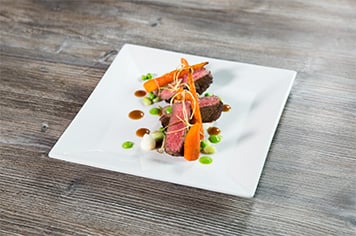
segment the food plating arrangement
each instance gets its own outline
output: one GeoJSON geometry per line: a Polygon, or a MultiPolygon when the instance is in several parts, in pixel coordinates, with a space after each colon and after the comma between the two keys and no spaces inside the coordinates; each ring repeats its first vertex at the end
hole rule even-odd
{"type": "MultiPolygon", "coordinates": [[[[214,145],[218,143],[222,140],[221,131],[218,127],[213,126],[213,122],[220,118],[222,112],[230,111],[231,107],[227,104],[224,104],[221,97],[205,92],[213,82],[212,72],[205,68],[208,62],[204,62],[190,66],[186,58],[181,58],[181,65],[176,69],[163,75],[154,78],[151,73],[142,76],[144,90],[138,90],[134,92],[134,96],[142,98],[143,105],[150,106],[154,106],[148,111],[152,115],[157,115],[161,124],[160,128],[152,132],[146,128],[140,128],[136,130],[136,135],[142,137],[140,145],[143,150],[156,150],[161,153],[165,153],[175,156],[182,156],[189,161],[194,161],[198,159],[203,164],[210,164],[213,159],[209,156],[199,156],[202,154],[206,155],[215,153],[216,149],[214,145]]],[[[134,110],[129,113],[129,118],[134,119],[141,119],[145,114],[139,110],[134,110]]],[[[123,148],[128,149],[133,147],[134,143],[130,141],[125,141],[122,145],[123,148]]]]}

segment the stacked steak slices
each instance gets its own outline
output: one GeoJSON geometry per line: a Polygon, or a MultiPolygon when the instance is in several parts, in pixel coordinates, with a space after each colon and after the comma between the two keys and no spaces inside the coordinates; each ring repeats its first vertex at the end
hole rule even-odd
{"type": "MultiPolygon", "coordinates": [[[[188,123],[191,123],[190,118],[192,112],[190,102],[184,102],[173,103],[171,113],[167,113],[167,109],[163,108],[160,120],[163,127],[167,127],[166,132],[166,136],[164,146],[165,151],[170,155],[179,156],[183,155],[184,151],[183,149],[185,137],[188,131],[189,127],[188,123]]],[[[207,96],[199,98],[199,105],[203,123],[212,122],[219,118],[223,109],[223,104],[218,96],[207,96]]],[[[198,94],[202,94],[211,84],[213,78],[209,70],[203,68],[193,72],[194,83],[198,94]]],[[[165,88],[158,93],[162,100],[169,100],[175,95],[174,89],[165,88]]],[[[180,79],[179,83],[187,83],[188,77],[184,76],[180,79]]]]}
{"type": "MultiPolygon", "coordinates": [[[[214,96],[209,96],[200,98],[199,101],[200,110],[202,118],[202,122],[205,123],[209,123],[217,120],[221,115],[223,108],[223,104],[220,99],[219,97],[212,95],[214,96]]],[[[162,114],[160,118],[161,123],[163,128],[164,127],[169,127],[169,123],[172,116],[175,116],[172,108],[172,113],[168,113],[166,110],[167,107],[166,107],[162,109],[162,114]]]]}
{"type": "MultiPolygon", "coordinates": [[[[209,87],[212,82],[213,78],[210,71],[204,68],[201,68],[201,69],[194,71],[192,75],[196,89],[197,94],[202,94],[209,87]]],[[[163,89],[159,92],[159,96],[161,100],[165,100],[169,101],[175,94],[175,91],[168,87],[163,89]]],[[[188,75],[185,75],[178,79],[178,83],[187,83],[188,81],[188,75]]],[[[174,84],[170,86],[174,86],[174,84]]]]}

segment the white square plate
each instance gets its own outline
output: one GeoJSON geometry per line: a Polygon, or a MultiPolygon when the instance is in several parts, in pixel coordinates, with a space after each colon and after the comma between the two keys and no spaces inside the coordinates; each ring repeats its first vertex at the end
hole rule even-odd
{"type": "Polygon", "coordinates": [[[122,48],[107,71],[77,115],[49,153],[50,157],[68,161],[159,180],[235,195],[245,197],[253,197],[256,190],[272,139],[296,75],[295,71],[266,67],[197,56],[151,48],[141,46],[126,44],[122,48]],[[151,72],[159,75],[175,69],[180,63],[180,57],[186,58],[191,65],[204,61],[208,61],[207,69],[211,70],[215,81],[207,91],[222,97],[224,103],[230,104],[232,108],[230,112],[223,113],[220,118],[214,125],[219,127],[222,131],[223,140],[216,146],[217,152],[212,155],[213,163],[209,165],[203,165],[199,161],[189,162],[179,157],[172,157],[166,154],[160,154],[155,151],[142,151],[139,146],[140,138],[135,135],[136,129],[143,127],[153,130],[159,127],[158,117],[150,115],[148,111],[151,107],[147,107],[142,104],[142,100],[134,96],[134,92],[142,87],[141,75],[151,72]],[[140,120],[129,120],[128,113],[134,109],[142,109],[146,115],[140,120]],[[128,150],[121,147],[122,142],[129,140],[136,142],[134,148],[128,150]]]}

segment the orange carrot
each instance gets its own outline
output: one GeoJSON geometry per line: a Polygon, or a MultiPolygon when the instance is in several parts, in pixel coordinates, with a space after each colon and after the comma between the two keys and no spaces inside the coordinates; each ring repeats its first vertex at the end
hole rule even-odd
{"type": "Polygon", "coordinates": [[[145,89],[147,92],[151,92],[156,90],[163,86],[173,82],[174,79],[177,73],[179,73],[179,77],[181,77],[189,73],[189,69],[191,68],[194,70],[200,69],[201,68],[205,66],[209,62],[201,62],[203,63],[196,64],[189,67],[183,67],[183,69],[182,70],[178,69],[174,70],[159,77],[146,81],[143,85],[145,89]]]}
{"type": "Polygon", "coordinates": [[[186,100],[189,100],[191,104],[192,110],[193,112],[194,110],[193,116],[193,120],[194,124],[196,124],[200,125],[200,138],[201,140],[204,139],[204,131],[202,123],[202,119],[200,111],[200,109],[199,105],[197,100],[196,100],[195,99],[193,100],[189,94],[186,95],[186,100]],[[197,101],[195,105],[194,106],[194,101],[197,101]]]}
{"type": "Polygon", "coordinates": [[[181,58],[181,64],[184,66],[188,67],[189,66],[188,62],[185,58],[181,58]]]}
{"type": "MultiPolygon", "coordinates": [[[[196,160],[198,159],[200,152],[200,142],[204,137],[204,132],[202,124],[202,120],[198,100],[199,102],[198,97],[192,75],[192,69],[190,69],[188,75],[188,81],[189,87],[191,94],[194,97],[189,96],[188,98],[191,102],[192,109],[194,112],[193,117],[194,115],[194,122],[195,122],[191,128],[189,130],[185,138],[184,145],[184,158],[189,161],[196,160]]],[[[188,66],[188,62],[183,58],[181,60],[183,64],[187,64],[188,66]]]]}
{"type": "Polygon", "coordinates": [[[199,99],[196,90],[194,82],[192,75],[192,71],[190,71],[190,72],[188,75],[188,80],[190,91],[195,101],[191,101],[192,110],[194,111],[193,117],[194,117],[196,123],[197,123],[201,124],[201,128],[200,126],[201,131],[200,134],[202,140],[204,137],[204,132],[202,124],[202,120],[199,104],[199,99]]]}
{"type": "Polygon", "coordinates": [[[201,131],[200,125],[202,124],[196,123],[189,129],[189,130],[186,135],[184,145],[184,158],[189,161],[197,160],[200,154],[200,129],[201,131]]]}

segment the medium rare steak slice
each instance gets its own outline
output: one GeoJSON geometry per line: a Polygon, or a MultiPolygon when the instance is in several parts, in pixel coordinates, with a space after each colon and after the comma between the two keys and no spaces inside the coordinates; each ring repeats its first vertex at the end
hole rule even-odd
{"type": "MultiPolygon", "coordinates": [[[[213,78],[210,71],[204,68],[203,68],[193,72],[193,77],[196,89],[197,94],[202,94],[209,87],[212,82],[213,78]]],[[[160,95],[161,100],[169,100],[175,93],[176,92],[168,88],[166,88],[159,92],[159,97],[160,95]]],[[[181,79],[181,83],[187,83],[188,81],[188,76],[186,75],[179,79],[181,79]]]]}
{"type": "MultiPolygon", "coordinates": [[[[195,83],[196,91],[199,94],[201,94],[208,89],[213,80],[213,78],[210,71],[205,69],[206,68],[201,68],[203,69],[194,72],[193,75],[194,76],[196,76],[195,83]]],[[[188,79],[189,78],[185,78],[186,82],[188,79]]]]}
{"type": "Polygon", "coordinates": [[[218,96],[208,96],[200,99],[199,102],[200,110],[202,118],[202,122],[205,123],[212,122],[218,119],[221,115],[223,108],[223,104],[218,96]]]}
{"type": "Polygon", "coordinates": [[[186,124],[184,120],[191,115],[191,108],[189,102],[183,102],[181,103],[174,103],[172,107],[172,112],[166,133],[164,148],[167,153],[174,156],[179,156],[183,155],[184,139],[187,131],[186,124]]]}
{"type": "MultiPolygon", "coordinates": [[[[212,122],[218,119],[221,115],[223,107],[223,104],[219,98],[220,97],[214,96],[210,96],[206,97],[199,98],[199,102],[200,110],[202,118],[202,122],[207,123],[212,122]]],[[[164,108],[162,114],[160,118],[161,123],[163,127],[167,127],[169,123],[171,115],[171,114],[165,112],[164,108]]]]}

